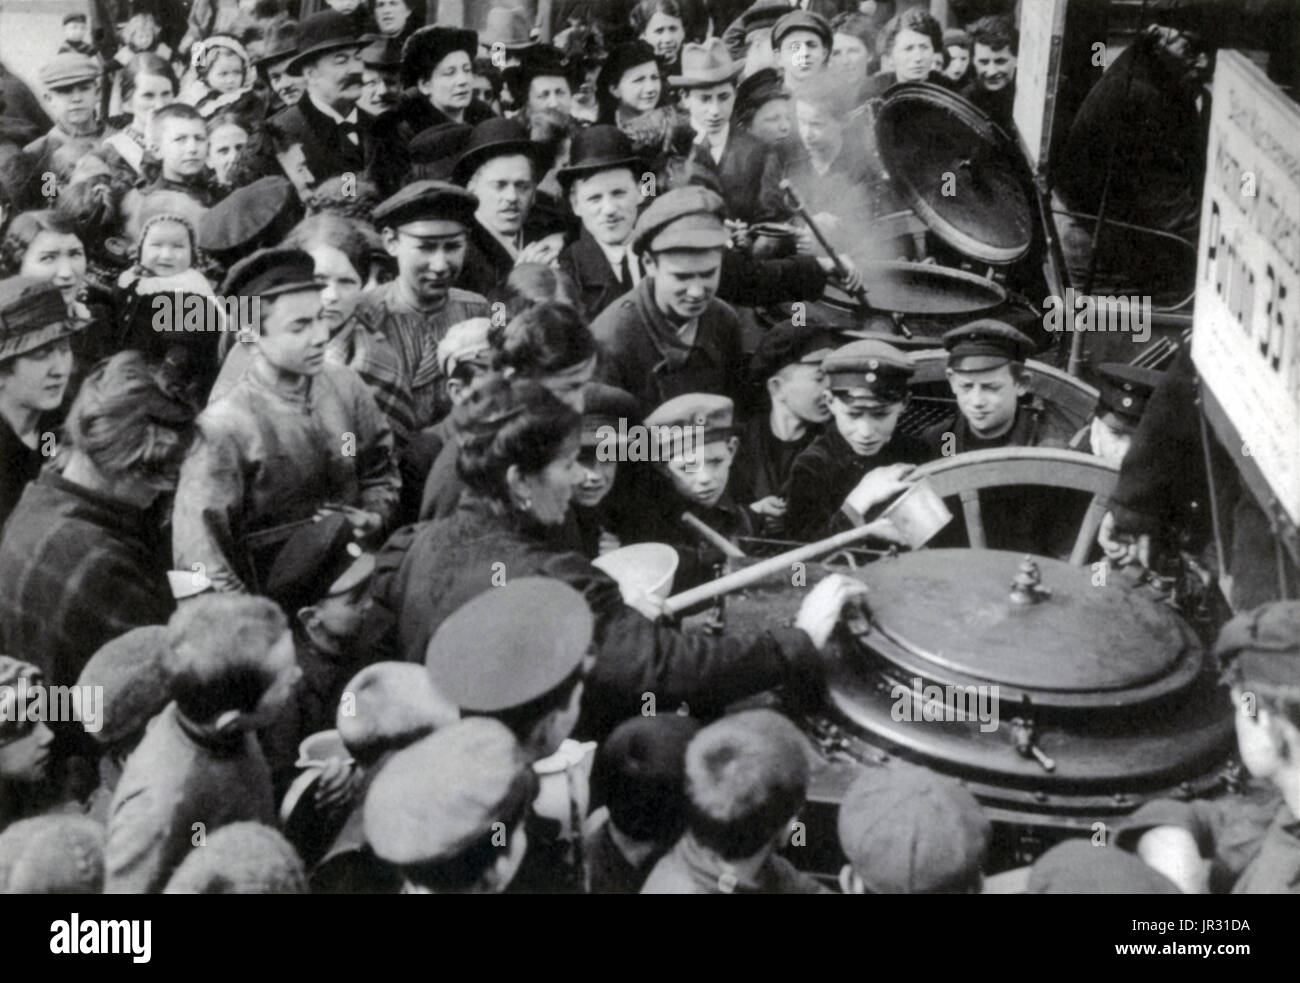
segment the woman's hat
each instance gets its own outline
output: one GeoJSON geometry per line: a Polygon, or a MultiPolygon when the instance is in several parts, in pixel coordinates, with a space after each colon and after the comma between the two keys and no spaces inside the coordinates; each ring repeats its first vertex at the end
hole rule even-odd
{"type": "Polygon", "coordinates": [[[645,41],[637,39],[618,46],[612,50],[598,76],[597,91],[603,94],[619,83],[624,73],[635,67],[649,63],[658,64],[654,49],[645,41]]]}
{"type": "Polygon", "coordinates": [[[413,87],[420,81],[429,78],[439,63],[449,54],[456,51],[465,51],[472,62],[478,52],[478,37],[475,31],[436,25],[421,28],[413,33],[406,41],[402,49],[402,82],[404,86],[413,87]]]}
{"type": "Polygon", "coordinates": [[[71,317],[60,289],[48,281],[24,276],[15,276],[0,281],[0,362],[7,361],[72,335],[87,326],[87,322],[71,317]]]}

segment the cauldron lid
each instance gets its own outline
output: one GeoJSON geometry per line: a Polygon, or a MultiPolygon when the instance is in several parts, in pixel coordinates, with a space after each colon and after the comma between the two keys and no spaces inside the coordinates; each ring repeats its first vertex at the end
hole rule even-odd
{"type": "Polygon", "coordinates": [[[1010,600],[1011,587],[1024,555],[1000,550],[936,549],[915,552],[872,565],[861,573],[870,588],[869,602],[875,625],[890,643],[897,662],[935,683],[982,681],[1046,698],[1095,695],[1111,706],[1135,692],[1185,682],[1201,670],[1201,652],[1183,623],[1165,607],[1121,586],[1093,586],[1093,570],[1046,558],[1034,558],[1051,596],[1037,604],[1017,605],[1010,600]]]}
{"type": "Polygon", "coordinates": [[[897,189],[931,230],[952,248],[977,260],[995,264],[1013,263],[1028,251],[1032,237],[1033,210],[1007,135],[967,100],[939,86],[920,82],[897,84],[886,91],[876,114],[874,127],[879,153],[897,189]]]}
{"type": "MultiPolygon", "coordinates": [[[[1000,285],[989,279],[969,272],[931,264],[905,261],[882,261],[862,264],[859,268],[870,304],[875,309],[913,315],[939,316],[973,314],[993,309],[1006,302],[1006,293],[1000,285]]],[[[823,296],[835,303],[857,304],[855,300],[829,284],[823,296]]]]}

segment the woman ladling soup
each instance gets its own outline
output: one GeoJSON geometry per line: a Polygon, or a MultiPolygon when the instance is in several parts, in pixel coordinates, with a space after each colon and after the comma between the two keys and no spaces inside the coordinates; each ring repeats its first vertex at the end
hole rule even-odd
{"type": "MultiPolygon", "coordinates": [[[[859,588],[846,578],[830,577],[807,594],[792,629],[774,628],[751,637],[718,637],[682,632],[655,622],[624,602],[618,585],[581,555],[556,548],[550,531],[563,524],[585,471],[580,465],[580,415],[536,382],[495,378],[485,381],[458,410],[460,439],[459,471],[468,488],[455,512],[448,517],[404,529],[392,538],[381,553],[374,591],[381,615],[391,619],[389,636],[400,658],[419,662],[437,626],[462,604],[507,578],[541,575],[560,579],[583,593],[596,619],[596,664],[583,697],[580,733],[598,739],[620,720],[640,712],[649,692],[664,709],[687,703],[693,715],[710,716],[742,696],[783,685],[816,686],[820,672],[817,649],[825,645],[846,600],[859,588]]],[[[647,598],[637,606],[653,612],[655,602],[647,598]]]]}

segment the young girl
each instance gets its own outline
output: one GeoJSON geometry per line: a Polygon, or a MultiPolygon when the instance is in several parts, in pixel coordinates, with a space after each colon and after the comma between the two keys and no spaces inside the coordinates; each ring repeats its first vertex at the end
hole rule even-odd
{"type": "Polygon", "coordinates": [[[198,256],[196,233],[189,220],[177,213],[163,212],[147,218],[143,223],[137,245],[135,263],[119,277],[118,286],[135,294],[156,293],[162,290],[184,290],[212,295],[212,289],[206,278],[195,267],[198,256]]]}
{"type": "Polygon", "coordinates": [[[182,100],[191,104],[207,119],[225,107],[239,112],[247,111],[249,98],[255,99],[252,93],[253,74],[250,70],[250,58],[244,46],[233,38],[222,36],[215,36],[196,43],[192,49],[192,65],[195,77],[186,87],[182,100]]]}

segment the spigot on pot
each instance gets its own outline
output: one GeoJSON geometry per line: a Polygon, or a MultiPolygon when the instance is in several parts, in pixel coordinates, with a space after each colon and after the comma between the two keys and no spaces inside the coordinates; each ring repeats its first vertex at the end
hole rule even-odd
{"type": "Polygon", "coordinates": [[[1036,604],[1050,596],[1051,590],[1041,586],[1041,577],[1039,567],[1032,557],[1027,555],[1020,565],[1011,586],[1010,599],[1012,603],[1023,605],[1036,604]]]}

